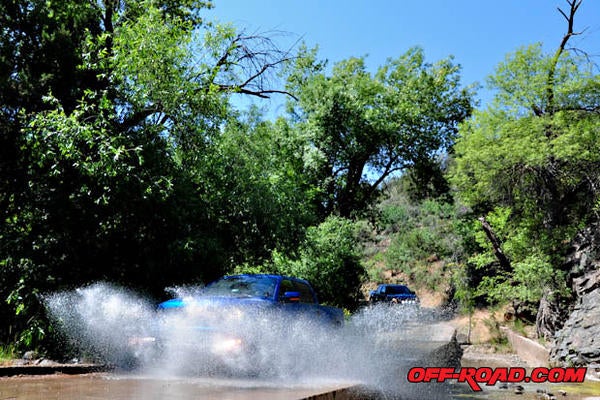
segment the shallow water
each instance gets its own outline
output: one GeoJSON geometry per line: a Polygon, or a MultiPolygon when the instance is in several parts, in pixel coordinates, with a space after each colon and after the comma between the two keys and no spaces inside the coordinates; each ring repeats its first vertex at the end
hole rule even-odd
{"type": "MultiPolygon", "coordinates": [[[[452,388],[439,384],[417,385],[406,382],[406,371],[413,363],[421,361],[434,349],[444,344],[452,336],[434,311],[414,306],[389,306],[384,304],[365,308],[353,315],[342,328],[334,329],[297,316],[292,319],[271,310],[250,311],[237,307],[217,309],[205,304],[173,313],[156,312],[155,305],[135,293],[107,284],[96,284],[74,291],[55,294],[46,298],[47,307],[52,317],[71,343],[79,348],[82,358],[111,363],[129,371],[126,375],[95,377],[69,378],[31,383],[35,391],[48,384],[49,396],[59,393],[53,398],[69,398],[70,393],[88,396],[83,390],[93,390],[87,398],[187,398],[201,389],[207,392],[201,398],[211,398],[213,391],[218,398],[228,398],[221,392],[222,384],[242,396],[263,394],[284,388],[301,389],[351,382],[367,387],[376,398],[418,399],[452,398],[452,388]],[[232,382],[245,382],[241,388],[230,386],[232,382]],[[220,381],[216,388],[211,385],[220,381]]],[[[176,296],[192,296],[197,292],[193,287],[177,290],[176,296]]]]}
{"type": "MultiPolygon", "coordinates": [[[[558,399],[583,400],[590,400],[596,397],[598,398],[594,400],[600,400],[600,381],[587,379],[585,382],[581,383],[557,384],[559,383],[538,383],[520,384],[524,389],[523,393],[517,394],[513,384],[503,388],[499,383],[492,387],[483,385],[481,394],[477,394],[477,398],[493,400],[543,400],[546,393],[551,393],[558,399]],[[561,390],[567,393],[563,396],[560,392],[561,390]]],[[[490,357],[486,359],[482,358],[475,359],[463,358],[461,362],[462,367],[508,367],[515,366],[514,361],[508,357],[504,359],[497,357],[490,357]]],[[[528,371],[532,368],[522,364],[528,371]]]]}
{"type": "Polygon", "coordinates": [[[131,400],[161,399],[186,400],[190,399],[225,400],[246,400],[250,399],[273,400],[298,399],[338,389],[347,385],[339,382],[322,382],[300,383],[293,385],[276,382],[225,380],[202,378],[176,378],[160,379],[155,377],[139,376],[94,374],[94,375],[5,378],[0,380],[0,399],[42,400],[69,400],[92,399],[131,400]]]}

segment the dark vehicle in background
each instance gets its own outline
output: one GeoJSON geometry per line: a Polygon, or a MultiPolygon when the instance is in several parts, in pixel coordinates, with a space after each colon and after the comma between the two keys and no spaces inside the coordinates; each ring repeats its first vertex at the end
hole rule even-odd
{"type": "Polygon", "coordinates": [[[374,303],[383,302],[395,304],[419,304],[419,297],[405,285],[397,284],[380,284],[377,289],[370,292],[369,298],[369,302],[373,304],[374,303]]]}

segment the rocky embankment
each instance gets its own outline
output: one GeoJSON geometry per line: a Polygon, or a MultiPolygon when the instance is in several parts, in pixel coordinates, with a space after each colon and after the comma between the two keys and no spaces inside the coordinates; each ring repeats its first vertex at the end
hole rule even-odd
{"type": "Polygon", "coordinates": [[[550,355],[550,362],[567,365],[583,365],[594,368],[600,368],[600,225],[594,224],[583,231],[576,237],[567,257],[565,270],[569,271],[568,282],[570,283],[574,298],[569,310],[563,311],[568,313],[568,317],[560,330],[555,333],[554,340],[550,355]]]}

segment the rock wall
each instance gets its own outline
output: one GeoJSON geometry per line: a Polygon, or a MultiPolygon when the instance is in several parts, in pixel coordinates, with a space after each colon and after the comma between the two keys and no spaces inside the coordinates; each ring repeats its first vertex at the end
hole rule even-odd
{"type": "Polygon", "coordinates": [[[562,328],[555,333],[553,345],[550,354],[550,361],[555,364],[596,366],[600,366],[600,227],[597,223],[587,228],[576,237],[567,257],[565,266],[569,273],[568,280],[571,285],[574,297],[571,310],[562,328]]]}

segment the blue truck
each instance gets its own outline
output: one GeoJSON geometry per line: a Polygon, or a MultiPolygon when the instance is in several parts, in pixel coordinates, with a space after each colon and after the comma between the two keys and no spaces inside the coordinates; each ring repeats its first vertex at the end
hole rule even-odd
{"type": "Polygon", "coordinates": [[[299,341],[310,343],[323,336],[324,330],[335,331],[345,323],[342,309],[319,304],[315,291],[306,280],[287,276],[264,274],[243,274],[222,277],[193,295],[166,300],[158,305],[159,322],[155,333],[150,337],[134,339],[133,344],[139,344],[137,354],[143,356],[151,343],[154,353],[159,349],[159,356],[154,358],[154,362],[167,358],[182,360],[180,364],[193,367],[196,372],[210,373],[215,370],[235,372],[264,371],[283,361],[281,354],[282,348],[293,351],[294,346],[299,347],[299,341]]]}
{"type": "Polygon", "coordinates": [[[370,303],[384,302],[394,304],[419,304],[419,297],[405,285],[397,284],[380,284],[376,290],[370,291],[369,299],[370,303]]]}
{"type": "Polygon", "coordinates": [[[261,311],[266,309],[282,311],[289,316],[311,318],[317,321],[335,326],[343,325],[344,319],[343,311],[338,308],[319,304],[316,293],[308,281],[294,277],[265,274],[243,274],[226,276],[206,286],[197,296],[186,299],[178,298],[168,300],[157,305],[159,310],[170,310],[201,305],[219,308],[225,313],[231,307],[242,307],[249,311],[254,308],[261,311]]]}

